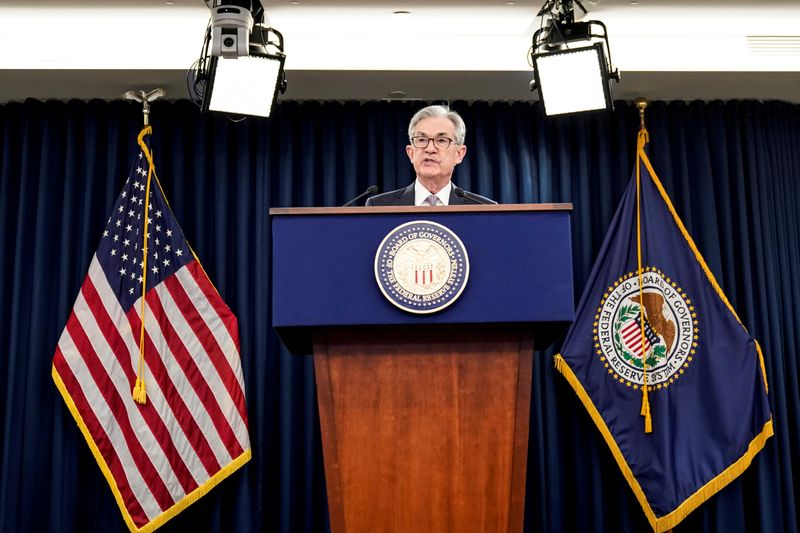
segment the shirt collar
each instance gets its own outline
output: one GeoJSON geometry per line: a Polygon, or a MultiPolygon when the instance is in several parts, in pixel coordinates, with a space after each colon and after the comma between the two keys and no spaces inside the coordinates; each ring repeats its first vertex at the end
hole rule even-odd
{"type": "MultiPolygon", "coordinates": [[[[415,194],[415,206],[427,205],[425,201],[431,192],[422,185],[419,180],[415,180],[414,188],[415,194]]],[[[452,187],[452,182],[449,181],[446,186],[441,189],[436,195],[442,204],[446,206],[449,205],[450,194],[452,187]]]]}

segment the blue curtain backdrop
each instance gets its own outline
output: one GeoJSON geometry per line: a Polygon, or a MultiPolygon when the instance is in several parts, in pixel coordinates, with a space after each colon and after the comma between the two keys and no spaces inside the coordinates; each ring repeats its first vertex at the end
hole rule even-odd
{"type": "MultiPolygon", "coordinates": [[[[409,183],[413,173],[404,153],[407,120],[422,103],[279,103],[273,119],[235,123],[216,115],[203,116],[188,101],[154,105],[152,142],[158,174],[181,225],[216,286],[238,316],[254,460],[169,523],[162,531],[315,532],[327,529],[327,508],[312,363],[309,356],[289,356],[271,328],[269,207],[339,205],[374,183],[387,190],[409,183]]],[[[0,527],[0,531],[121,531],[125,528],[112,494],[50,378],[51,359],[107,217],[127,173],[141,125],[140,108],[125,102],[29,102],[0,105],[0,527]]],[[[738,313],[764,348],[776,434],[745,474],[687,518],[675,531],[744,532],[797,531],[800,477],[800,392],[798,385],[800,274],[800,106],[782,103],[732,102],[692,103],[656,103],[647,112],[651,158],[678,211],[738,313]]],[[[533,103],[453,103],[468,123],[468,156],[454,176],[460,186],[503,202],[573,202],[574,282],[578,298],[633,165],[638,116],[633,106],[620,102],[613,113],[547,120],[533,103]]],[[[526,531],[646,531],[649,527],[604,442],[567,384],[552,368],[550,353],[535,356],[525,524],[526,531]]]]}

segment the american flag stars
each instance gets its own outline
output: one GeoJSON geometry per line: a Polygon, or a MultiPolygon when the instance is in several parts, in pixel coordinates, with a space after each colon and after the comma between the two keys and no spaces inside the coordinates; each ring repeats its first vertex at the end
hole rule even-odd
{"type": "Polygon", "coordinates": [[[142,282],[146,279],[148,291],[191,260],[186,242],[155,180],[151,183],[149,201],[145,203],[147,187],[147,173],[146,160],[140,156],[136,166],[128,178],[112,212],[119,215],[108,220],[98,251],[98,258],[112,286],[116,287],[123,308],[128,309],[142,294],[142,282]],[[147,226],[147,259],[144,256],[145,219],[147,226]],[[146,203],[148,216],[144,217],[146,203]]]}

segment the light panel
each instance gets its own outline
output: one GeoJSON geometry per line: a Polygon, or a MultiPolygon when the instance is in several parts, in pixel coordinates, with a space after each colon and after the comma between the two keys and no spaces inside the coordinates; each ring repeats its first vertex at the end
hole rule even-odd
{"type": "Polygon", "coordinates": [[[547,116],[611,108],[611,98],[607,80],[607,71],[604,58],[602,44],[598,43],[592,46],[534,55],[533,60],[540,94],[547,116]]]}
{"type": "Polygon", "coordinates": [[[206,110],[243,115],[269,117],[279,89],[284,57],[254,55],[235,58],[213,57],[209,85],[206,90],[211,93],[206,96],[206,110]]]}

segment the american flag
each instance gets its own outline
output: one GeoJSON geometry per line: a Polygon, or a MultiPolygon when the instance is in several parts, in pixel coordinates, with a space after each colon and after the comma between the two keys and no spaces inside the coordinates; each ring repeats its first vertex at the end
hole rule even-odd
{"type": "Polygon", "coordinates": [[[142,140],[148,128],[139,135],[141,149],[114,207],[55,352],[52,371],[53,378],[92,451],[113,492],[130,531],[148,531],[159,527],[248,461],[251,456],[236,317],[222,299],[190,249],[153,172],[147,202],[149,149],[142,140]],[[139,372],[143,280],[146,284],[143,381],[146,387],[146,403],[136,403],[131,395],[139,372]],[[147,258],[143,253],[146,220],[148,237],[147,258]]]}
{"type": "Polygon", "coordinates": [[[634,319],[628,321],[621,329],[621,334],[626,347],[638,357],[642,357],[642,353],[646,354],[650,351],[651,346],[659,342],[659,338],[645,319],[644,324],[645,333],[644,338],[644,349],[642,349],[642,332],[641,328],[642,316],[641,310],[634,319]]]}

